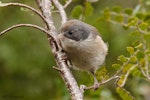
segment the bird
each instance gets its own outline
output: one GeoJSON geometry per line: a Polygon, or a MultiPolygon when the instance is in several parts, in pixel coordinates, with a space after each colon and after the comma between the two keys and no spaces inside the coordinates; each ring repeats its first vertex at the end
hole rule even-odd
{"type": "Polygon", "coordinates": [[[73,68],[78,70],[90,72],[89,73],[93,76],[94,80],[94,87],[96,90],[99,86],[99,84],[95,74],[98,68],[100,68],[100,66],[104,64],[105,60],[108,50],[108,44],[103,41],[101,36],[97,29],[95,27],[84,22],[76,19],[71,19],[66,22],[60,27],[60,31],[59,38],[60,39],[63,50],[65,51],[68,57],[71,62],[73,68]]]}

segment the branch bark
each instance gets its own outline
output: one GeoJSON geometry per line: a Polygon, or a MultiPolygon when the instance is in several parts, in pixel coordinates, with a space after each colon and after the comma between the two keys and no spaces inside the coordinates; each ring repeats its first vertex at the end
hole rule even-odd
{"type": "Polygon", "coordinates": [[[52,37],[55,39],[49,39],[49,42],[52,48],[52,53],[54,54],[56,62],[58,67],[57,70],[59,70],[60,73],[70,93],[71,97],[72,100],[83,100],[83,94],[79,88],[79,87],[69,68],[67,63],[67,59],[65,59],[63,58],[67,56],[66,53],[62,52],[63,51],[61,45],[61,44],[58,38],[58,33],[53,23],[52,15],[51,11],[52,13],[52,1],[53,1],[54,4],[58,9],[62,18],[62,24],[66,22],[67,20],[66,14],[64,10],[62,5],[56,0],[37,0],[36,1],[46,21],[47,25],[47,30],[49,33],[47,34],[52,35],[52,37]]]}
{"type": "Polygon", "coordinates": [[[18,25],[14,25],[6,29],[1,32],[0,31],[0,36],[8,32],[9,31],[13,30],[14,28],[23,27],[31,27],[39,30],[45,32],[43,33],[48,33],[48,31],[41,27],[33,24],[16,24],[18,25]]]}
{"type": "Polygon", "coordinates": [[[66,4],[62,7],[66,8],[67,8],[67,7],[72,1],[73,0],[68,0],[67,2],[66,0],[66,4]]]}
{"type": "Polygon", "coordinates": [[[67,21],[67,17],[63,7],[58,1],[59,0],[52,0],[55,5],[58,9],[60,13],[60,15],[62,19],[62,24],[63,24],[67,21]]]}

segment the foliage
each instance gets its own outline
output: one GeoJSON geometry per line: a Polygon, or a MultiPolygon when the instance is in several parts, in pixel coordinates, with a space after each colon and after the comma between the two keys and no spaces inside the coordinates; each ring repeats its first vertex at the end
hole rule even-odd
{"type": "Polygon", "coordinates": [[[86,2],[85,1],[84,6],[80,5],[75,6],[72,11],[71,16],[75,18],[79,18],[82,19],[92,15],[93,13],[93,9],[94,9],[91,4],[92,3],[86,2]]]}
{"type": "MultiPolygon", "coordinates": [[[[101,0],[95,3],[91,3],[86,1],[75,0],[72,2],[77,4],[77,6],[69,7],[73,9],[68,13],[71,18],[81,19],[95,26],[98,30],[102,31],[102,35],[109,45],[110,51],[107,59],[112,68],[108,67],[102,67],[98,70],[97,75],[98,79],[102,82],[108,79],[113,75],[119,76],[119,80],[108,83],[105,85],[100,87],[100,89],[94,93],[93,91],[85,91],[85,98],[88,100],[100,100],[98,99],[107,100],[120,100],[120,98],[123,100],[143,100],[147,95],[141,92],[140,91],[140,86],[146,85],[150,88],[150,51],[150,9],[148,6],[150,5],[149,0],[139,0],[135,7],[126,8],[122,6],[114,5],[111,7],[102,7],[101,0]],[[137,87],[137,91],[129,85],[132,84],[137,87]],[[112,31],[117,32],[117,30],[119,34],[110,34],[112,31]],[[98,9],[104,9],[100,12],[94,12],[100,10],[98,9]],[[114,53],[113,54],[113,50],[117,52],[118,54],[114,53]],[[124,33],[128,35],[126,39],[124,33]],[[113,41],[118,41],[113,44],[112,45],[113,41]],[[119,44],[122,46],[117,45],[115,44],[119,44]],[[115,59],[115,57],[119,57],[115,59]],[[111,29],[115,28],[114,30],[111,29]],[[124,42],[121,41],[124,40],[124,42]]],[[[0,72],[1,70],[0,78],[1,82],[0,83],[0,94],[2,94],[0,98],[1,99],[8,96],[14,95],[26,98],[25,96],[29,97],[31,100],[34,99],[38,100],[45,99],[54,98],[67,100],[69,97],[65,88],[62,81],[52,69],[49,69],[49,66],[55,65],[53,58],[49,51],[50,51],[45,35],[37,34],[40,32],[33,30],[24,29],[20,30],[12,31],[12,34],[9,34],[0,38],[0,72]],[[38,33],[36,34],[30,34],[28,33],[38,33]],[[49,94],[55,92],[57,94],[49,94]],[[19,92],[23,90],[25,92],[19,92]],[[9,90],[9,92],[6,91],[9,90]]],[[[36,23],[41,25],[41,22],[32,14],[27,16],[23,13],[31,13],[21,8],[21,13],[20,14],[18,8],[12,9],[15,14],[11,14],[9,11],[10,8],[5,9],[0,8],[0,17],[1,23],[0,30],[1,30],[15,23],[27,22],[36,23]],[[5,25],[6,21],[2,19],[7,18],[7,25],[5,25]],[[22,20],[17,20],[16,17],[20,19],[22,20]]],[[[74,72],[77,79],[81,83],[88,85],[92,83],[84,72],[74,72]]],[[[26,3],[33,4],[34,2],[21,1],[26,3]]],[[[126,0],[122,2],[126,5],[126,0]]],[[[55,13],[53,13],[56,17],[55,13]]]]}
{"type": "MultiPolygon", "coordinates": [[[[129,54],[129,56],[121,55],[117,58],[120,62],[120,64],[115,64],[111,65],[118,71],[114,74],[118,74],[119,72],[120,77],[117,82],[116,84],[117,84],[116,90],[117,92],[123,100],[134,100],[134,98],[128,91],[123,88],[125,85],[127,81],[129,76],[131,75],[134,77],[139,77],[144,78],[149,81],[150,81],[150,39],[150,14],[148,10],[147,12],[147,9],[142,7],[139,2],[135,9],[129,8],[123,8],[120,6],[114,6],[111,8],[107,8],[103,10],[103,13],[101,18],[99,19],[107,21],[113,24],[120,24],[125,30],[129,29],[133,29],[132,30],[129,34],[129,38],[134,38],[134,40],[131,45],[126,47],[129,54]],[[144,12],[143,10],[144,8],[144,12]]],[[[87,17],[83,15],[85,18],[87,17]]],[[[143,3],[145,3],[144,0],[143,3]]]]}
{"type": "MultiPolygon", "coordinates": [[[[124,97],[126,96],[122,94],[126,92],[128,95],[128,91],[120,90],[121,88],[119,87],[124,87],[125,84],[130,74],[134,76],[132,77],[136,77],[138,76],[142,78],[144,78],[149,81],[150,79],[150,56],[149,52],[150,48],[150,41],[149,43],[150,37],[149,38],[150,32],[150,23],[149,14],[150,14],[148,11],[142,12],[142,9],[146,9],[141,7],[142,8],[136,9],[130,9],[128,8],[124,9],[120,7],[116,6],[111,9],[112,10],[108,9],[104,10],[104,19],[112,23],[122,25],[124,29],[132,29],[132,32],[128,34],[130,35],[129,38],[135,38],[135,39],[130,47],[129,45],[127,48],[128,53],[130,54],[129,57],[125,57],[124,55],[119,56],[118,59],[121,63],[120,65],[116,64],[113,66],[117,67],[117,70],[121,70],[121,73],[120,78],[117,82],[117,94],[118,92],[123,100],[127,100],[128,99],[133,100],[132,96],[130,95],[127,96],[129,97],[124,97]],[[121,91],[123,92],[121,95],[121,91]]],[[[141,5],[137,5],[137,7],[139,6],[141,5]]]]}

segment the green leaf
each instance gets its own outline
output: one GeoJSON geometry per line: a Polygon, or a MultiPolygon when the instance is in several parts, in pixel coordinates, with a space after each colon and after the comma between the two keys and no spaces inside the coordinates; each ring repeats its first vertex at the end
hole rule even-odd
{"type": "Polygon", "coordinates": [[[119,64],[113,64],[112,67],[116,69],[118,69],[122,66],[119,64]]]}
{"type": "Polygon", "coordinates": [[[150,13],[146,13],[144,17],[144,21],[147,22],[149,22],[150,24],[150,13]]]}
{"type": "Polygon", "coordinates": [[[120,13],[122,10],[123,9],[119,6],[115,6],[112,8],[112,12],[113,11],[117,13],[120,13]]]}
{"type": "Polygon", "coordinates": [[[148,44],[149,42],[150,44],[150,33],[148,34],[144,34],[144,38],[148,44]]]}
{"type": "Polygon", "coordinates": [[[128,28],[129,30],[129,25],[125,24],[123,24],[123,28],[127,30],[128,28]]]}
{"type": "Polygon", "coordinates": [[[141,40],[140,36],[141,38],[141,35],[139,31],[135,31],[133,32],[132,32],[129,34],[130,38],[134,39],[135,40],[141,40]]]}
{"type": "Polygon", "coordinates": [[[118,57],[118,60],[122,62],[124,62],[128,61],[128,58],[123,55],[122,55],[118,57]]]}
{"type": "Polygon", "coordinates": [[[134,48],[138,49],[142,47],[142,43],[138,41],[136,41],[131,44],[135,47],[134,48]]]}
{"type": "Polygon", "coordinates": [[[134,65],[130,63],[128,64],[126,64],[123,69],[122,71],[124,72],[122,73],[126,73],[131,70],[129,69],[134,65]]]}
{"type": "Polygon", "coordinates": [[[141,72],[138,68],[134,68],[131,72],[132,75],[136,77],[139,76],[143,75],[141,73],[141,72]]]}
{"type": "Polygon", "coordinates": [[[131,26],[136,26],[138,22],[138,19],[135,17],[130,17],[128,20],[128,25],[131,26]]]}
{"type": "Polygon", "coordinates": [[[91,16],[93,14],[93,10],[94,10],[91,4],[92,3],[86,2],[85,5],[85,17],[91,16]]]}
{"type": "Polygon", "coordinates": [[[140,59],[139,60],[139,64],[144,71],[145,69],[145,60],[146,59],[142,58],[140,59]]]}
{"type": "Polygon", "coordinates": [[[144,19],[144,17],[143,13],[139,12],[137,14],[136,12],[136,17],[140,19],[144,19]]]}
{"type": "Polygon", "coordinates": [[[111,19],[111,16],[109,8],[105,8],[103,12],[104,14],[103,15],[105,20],[107,21],[111,19]]]}
{"type": "Polygon", "coordinates": [[[124,16],[120,14],[116,15],[118,16],[115,16],[115,21],[119,22],[123,22],[124,18],[124,16]]]}
{"type": "Polygon", "coordinates": [[[125,82],[125,75],[122,74],[117,82],[117,86],[122,87],[124,86],[125,82]]]}
{"type": "Polygon", "coordinates": [[[132,26],[134,26],[135,27],[138,23],[138,18],[136,17],[132,17],[134,16],[130,17],[127,19],[127,24],[124,25],[124,28],[128,28],[132,26]]]}
{"type": "Polygon", "coordinates": [[[131,54],[129,55],[133,55],[134,53],[134,48],[132,47],[127,47],[127,51],[131,54]]]}
{"type": "Polygon", "coordinates": [[[136,63],[137,61],[137,57],[136,56],[132,56],[130,59],[130,63],[136,63]]]}
{"type": "Polygon", "coordinates": [[[144,53],[142,51],[138,51],[140,52],[137,52],[136,56],[138,60],[145,58],[144,57],[144,53]]]}
{"type": "Polygon", "coordinates": [[[150,53],[150,48],[146,50],[145,53],[149,55],[150,53]]]}
{"type": "Polygon", "coordinates": [[[143,23],[140,24],[139,27],[141,30],[147,30],[149,26],[148,23],[143,22],[143,23]]]}
{"type": "Polygon", "coordinates": [[[83,7],[80,5],[78,5],[74,7],[71,13],[71,16],[75,18],[79,18],[82,14],[83,7]]]}
{"type": "Polygon", "coordinates": [[[119,87],[117,87],[116,90],[117,92],[123,100],[135,100],[135,99],[131,94],[131,93],[123,88],[119,87]]]}
{"type": "Polygon", "coordinates": [[[131,8],[127,8],[123,11],[127,14],[130,15],[132,15],[133,11],[131,8]]]}
{"type": "Polygon", "coordinates": [[[105,68],[107,67],[100,67],[102,68],[98,69],[96,74],[98,81],[101,81],[105,79],[105,80],[109,78],[107,69],[105,68]]]}

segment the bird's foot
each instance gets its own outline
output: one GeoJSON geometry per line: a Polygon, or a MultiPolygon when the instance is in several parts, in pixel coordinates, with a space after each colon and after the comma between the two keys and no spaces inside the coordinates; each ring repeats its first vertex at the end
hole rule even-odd
{"type": "Polygon", "coordinates": [[[95,91],[98,89],[99,89],[100,85],[99,85],[98,81],[95,81],[93,85],[94,92],[95,91]]]}
{"type": "Polygon", "coordinates": [[[80,85],[80,89],[83,94],[84,92],[87,88],[87,86],[85,85],[80,85]]]}

